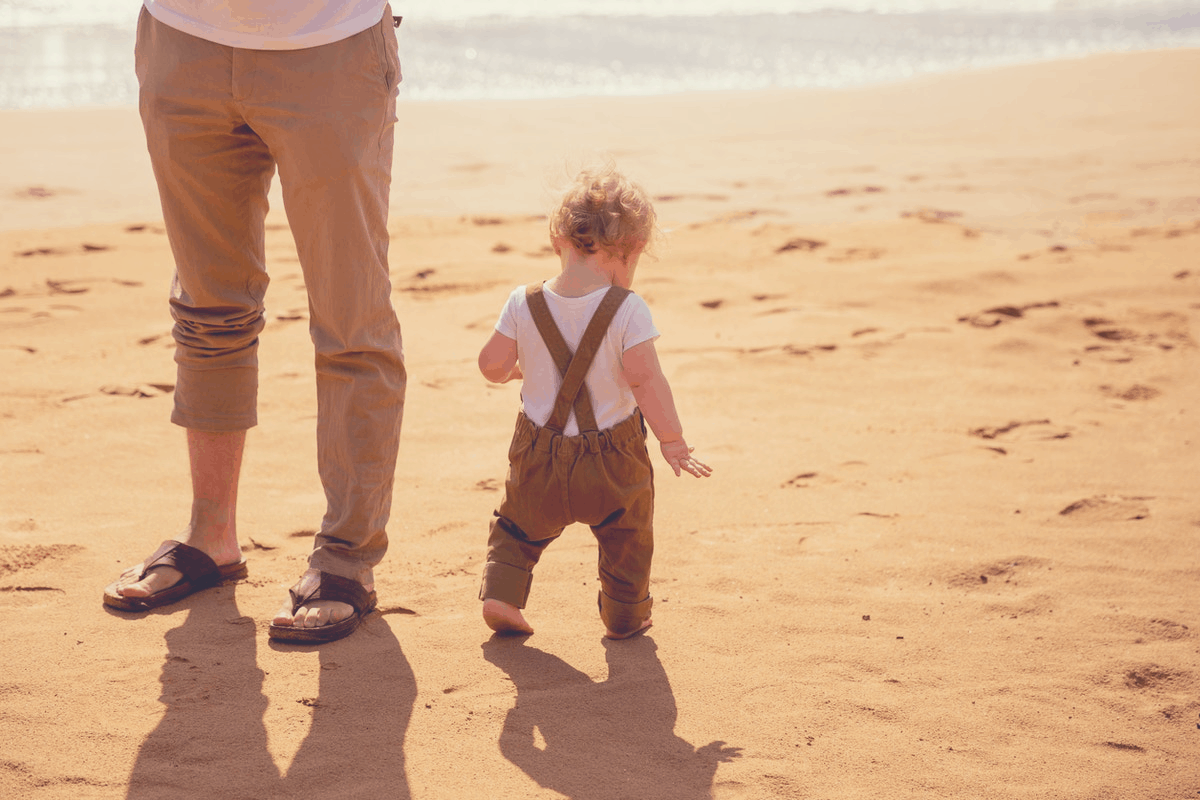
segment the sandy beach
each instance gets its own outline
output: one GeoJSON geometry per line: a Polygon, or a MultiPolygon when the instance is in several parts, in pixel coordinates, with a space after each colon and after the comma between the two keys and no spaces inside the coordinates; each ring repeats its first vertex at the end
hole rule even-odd
{"type": "Polygon", "coordinates": [[[268,643],[265,625],[302,569],[325,504],[315,468],[315,395],[304,286],[285,217],[273,210],[268,233],[268,321],[261,348],[260,426],[249,433],[238,524],[251,577],[150,613],[123,615],[101,606],[102,587],[186,523],[188,481],[183,432],[168,421],[175,376],[166,296],[173,267],[135,108],[0,113],[0,644],[0,797],[44,800],[297,797],[442,799],[961,798],[1174,800],[1200,796],[1200,410],[1200,71],[1200,49],[1108,55],[936,77],[869,89],[402,105],[390,228],[394,298],[404,328],[409,384],[387,560],[376,570],[380,607],[351,638],[316,649],[268,643]],[[543,218],[566,163],[605,151],[654,195],[668,238],[636,280],[662,334],[657,345],[690,441],[716,472],[708,481],[673,477],[653,447],[657,482],[654,628],[643,638],[607,643],[596,612],[595,542],[585,527],[570,528],[539,565],[527,614],[534,636],[496,639],[482,623],[476,598],[490,516],[498,500],[520,387],[487,385],[475,360],[511,287],[555,274],[543,218]]]}

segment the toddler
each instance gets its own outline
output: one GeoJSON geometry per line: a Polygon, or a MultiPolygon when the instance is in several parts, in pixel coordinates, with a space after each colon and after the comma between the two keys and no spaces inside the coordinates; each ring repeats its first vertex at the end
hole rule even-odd
{"type": "Polygon", "coordinates": [[[643,189],[610,166],[581,172],[550,219],[550,240],[561,262],[561,273],[548,281],[517,288],[511,293],[490,338],[479,355],[479,370],[492,383],[522,379],[522,406],[510,448],[505,494],[492,522],[480,595],[485,623],[499,633],[532,634],[522,612],[528,599],[533,569],[545,548],[572,522],[589,524],[599,543],[599,610],[608,638],[623,639],[640,633],[652,625],[649,575],[653,546],[653,475],[646,443],[646,423],[659,441],[662,455],[678,477],[684,470],[699,478],[711,475],[710,468],[692,456],[655,349],[657,334],[647,303],[630,289],[640,257],[653,242],[657,215],[643,189]]]}

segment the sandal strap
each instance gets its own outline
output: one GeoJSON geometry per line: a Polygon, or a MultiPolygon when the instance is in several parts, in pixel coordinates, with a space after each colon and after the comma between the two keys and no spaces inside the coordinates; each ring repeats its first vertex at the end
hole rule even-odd
{"type": "Polygon", "coordinates": [[[210,556],[198,549],[177,541],[167,540],[144,562],[140,580],[146,577],[153,568],[160,567],[171,567],[182,573],[185,579],[191,586],[199,588],[218,585],[222,579],[221,570],[210,556]]]}
{"type": "Polygon", "coordinates": [[[370,595],[360,583],[331,573],[310,569],[304,573],[300,579],[289,591],[293,601],[293,613],[308,602],[315,600],[326,600],[346,603],[352,606],[360,614],[370,606],[370,595]]]}

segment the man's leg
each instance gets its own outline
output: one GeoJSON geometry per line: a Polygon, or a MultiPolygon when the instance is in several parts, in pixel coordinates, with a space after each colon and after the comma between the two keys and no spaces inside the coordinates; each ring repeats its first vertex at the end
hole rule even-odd
{"type": "MultiPolygon", "coordinates": [[[[229,91],[232,83],[227,48],[182,33],[159,23],[143,10],[139,22],[136,54],[141,113],[151,162],[159,189],[164,221],[177,266],[170,299],[178,372],[172,420],[186,428],[193,492],[189,524],[175,539],[205,552],[219,567],[241,561],[236,528],[237,491],[246,430],[256,423],[257,337],[263,326],[263,296],[267,286],[263,233],[268,187],[275,166],[264,144],[237,114],[229,91]]],[[[181,572],[166,566],[154,569],[145,579],[117,588],[124,597],[144,597],[178,583],[181,572]]]]}
{"type": "MultiPolygon", "coordinates": [[[[203,551],[218,565],[234,564],[242,559],[236,529],[236,510],[238,485],[246,432],[215,433],[187,430],[187,438],[193,495],[189,525],[174,539],[203,551]]],[[[181,573],[170,566],[153,569],[143,580],[121,588],[120,593],[127,597],[146,597],[176,584],[181,579],[181,573]]]]}
{"type": "MultiPolygon", "coordinates": [[[[369,590],[373,587],[373,567],[384,557],[406,383],[400,328],[391,300],[387,224],[399,66],[395,50],[395,36],[389,15],[383,23],[346,40],[308,50],[254,53],[255,87],[248,100],[247,116],[278,161],[286,208],[309,294],[310,330],[316,351],[318,466],[328,507],[310,557],[310,568],[355,581],[369,590]]],[[[274,625],[316,627],[348,617],[352,609],[345,603],[320,600],[293,610],[290,603],[275,616],[274,625]]]]}

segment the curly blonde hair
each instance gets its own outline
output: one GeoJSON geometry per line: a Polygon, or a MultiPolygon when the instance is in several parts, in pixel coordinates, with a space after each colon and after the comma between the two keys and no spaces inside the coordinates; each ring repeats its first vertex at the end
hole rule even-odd
{"type": "Polygon", "coordinates": [[[550,218],[549,226],[552,239],[561,240],[580,251],[589,254],[604,251],[623,260],[637,250],[651,250],[657,235],[657,216],[649,197],[641,186],[625,177],[611,163],[600,167],[585,168],[579,173],[550,218]]]}

